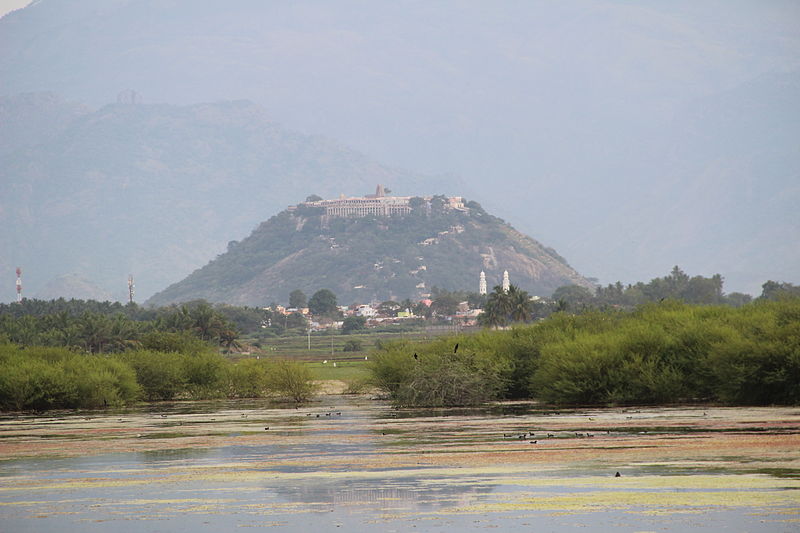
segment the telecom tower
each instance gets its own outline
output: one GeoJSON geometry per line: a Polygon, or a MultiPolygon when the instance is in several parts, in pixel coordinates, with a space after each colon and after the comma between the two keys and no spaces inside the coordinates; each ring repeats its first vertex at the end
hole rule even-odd
{"type": "Polygon", "coordinates": [[[128,275],[128,280],[129,302],[129,303],[133,303],[134,294],[135,290],[134,279],[132,275],[128,275]]]}
{"type": "Polygon", "coordinates": [[[22,303],[22,279],[21,281],[22,272],[21,268],[17,266],[16,271],[17,278],[16,281],[17,303],[22,303]]]}

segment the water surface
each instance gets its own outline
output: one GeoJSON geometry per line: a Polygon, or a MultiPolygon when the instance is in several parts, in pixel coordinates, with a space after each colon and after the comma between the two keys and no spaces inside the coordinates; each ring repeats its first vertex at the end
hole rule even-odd
{"type": "Polygon", "coordinates": [[[264,402],[214,402],[174,404],[113,413],[59,413],[43,416],[5,416],[0,423],[0,531],[224,531],[249,527],[279,531],[453,531],[493,529],[503,531],[572,531],[579,527],[594,531],[797,531],[800,527],[800,410],[788,408],[729,409],[715,408],[674,408],[543,410],[529,404],[510,404],[475,410],[397,410],[374,400],[330,396],[301,409],[276,409],[264,402]]]}

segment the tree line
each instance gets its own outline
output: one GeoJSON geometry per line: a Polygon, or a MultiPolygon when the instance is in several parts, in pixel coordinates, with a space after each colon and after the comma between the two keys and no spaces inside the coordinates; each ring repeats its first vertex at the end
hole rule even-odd
{"type": "MultiPolygon", "coordinates": [[[[718,274],[708,277],[688,275],[676,265],[667,276],[652,279],[649,283],[640,282],[626,286],[619,282],[605,286],[599,286],[593,291],[585,287],[576,285],[563,286],[556,289],[550,299],[531,299],[527,292],[512,284],[506,292],[498,285],[487,297],[479,321],[483,326],[493,328],[505,327],[517,323],[527,323],[547,317],[554,313],[563,312],[574,314],[603,310],[632,310],[641,305],[671,300],[703,305],[726,305],[737,307],[750,303],[754,299],[749,295],[736,292],[728,294],[723,293],[723,277],[718,274]]],[[[784,282],[768,281],[762,285],[762,293],[757,300],[774,300],[784,296],[800,296],[800,287],[784,282]]]]}
{"type": "MultiPolygon", "coordinates": [[[[620,282],[597,287],[595,291],[575,285],[559,287],[553,294],[551,298],[559,310],[568,310],[574,312],[595,309],[624,308],[631,309],[642,304],[670,299],[679,300],[687,303],[715,305],[719,304],[739,306],[749,303],[753,298],[747,294],[736,292],[726,294],[723,289],[724,279],[720,274],[715,274],[710,277],[688,275],[679,266],[675,266],[668,275],[645,282],[625,285],[620,282]]],[[[764,291],[760,297],[767,298],[781,291],[797,294],[799,289],[790,284],[767,281],[763,286],[764,291]]]]}
{"type": "Polygon", "coordinates": [[[25,299],[21,303],[0,304],[0,338],[22,346],[64,347],[94,353],[118,353],[134,348],[157,347],[164,339],[163,333],[186,333],[182,342],[189,342],[193,339],[230,349],[236,346],[239,332],[234,321],[228,318],[222,308],[215,308],[203,301],[156,309],[146,309],[132,303],[125,305],[117,303],[62,299],[47,301],[25,299]]]}

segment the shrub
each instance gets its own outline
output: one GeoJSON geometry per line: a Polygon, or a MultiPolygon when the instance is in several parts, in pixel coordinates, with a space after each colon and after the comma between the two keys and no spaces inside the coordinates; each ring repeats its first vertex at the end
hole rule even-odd
{"type": "Polygon", "coordinates": [[[633,312],[597,312],[574,316],[558,313],[540,323],[504,331],[486,331],[461,339],[450,337],[423,344],[391,343],[381,345],[370,366],[372,382],[395,402],[407,405],[434,405],[467,404],[493,397],[530,397],[554,403],[578,404],[663,403],[704,400],[738,404],[800,404],[800,297],[773,302],[758,302],[740,307],[690,305],[675,301],[644,305],[633,312]],[[456,356],[451,348],[457,340],[461,347],[456,356]]]}
{"type": "Polygon", "coordinates": [[[357,352],[363,350],[363,345],[361,341],[357,339],[352,339],[345,342],[343,348],[342,352],[357,352]]]}
{"type": "Polygon", "coordinates": [[[366,324],[366,318],[361,316],[349,316],[351,317],[346,317],[343,321],[341,329],[341,334],[349,334],[355,331],[365,330],[366,324]]]}
{"type": "Polygon", "coordinates": [[[186,390],[193,399],[206,399],[219,397],[225,394],[226,362],[219,353],[207,352],[202,352],[186,356],[182,358],[186,390]]]}
{"type": "MultiPolygon", "coordinates": [[[[714,389],[717,397],[725,403],[763,405],[776,403],[800,405],[800,320],[785,320],[786,314],[792,313],[791,309],[781,309],[786,302],[777,302],[751,315],[747,326],[734,329],[725,341],[714,344],[710,351],[709,359],[714,379],[714,389]]],[[[800,305],[795,305],[795,310],[800,310],[800,305]]]]}
{"type": "Polygon", "coordinates": [[[229,365],[227,369],[228,393],[229,397],[247,398],[262,397],[267,396],[270,392],[270,382],[268,372],[268,362],[255,359],[244,359],[234,364],[229,365]]]}
{"type": "Polygon", "coordinates": [[[391,397],[396,395],[401,386],[411,379],[413,367],[413,358],[411,354],[415,351],[409,343],[401,341],[389,342],[381,340],[375,342],[380,351],[374,354],[370,359],[368,366],[373,384],[391,397]]]}
{"type": "Polygon", "coordinates": [[[54,366],[42,360],[15,355],[4,358],[0,374],[0,405],[5,410],[15,410],[32,409],[41,410],[60,406],[58,400],[64,384],[54,366]]]}
{"type": "Polygon", "coordinates": [[[185,390],[186,380],[184,373],[184,360],[187,356],[175,353],[163,353],[144,350],[125,352],[119,356],[122,360],[131,365],[135,372],[137,381],[141,387],[145,400],[170,400],[174,398],[185,390]]]}
{"type": "Polygon", "coordinates": [[[185,331],[181,332],[153,331],[144,335],[141,340],[141,347],[145,350],[160,352],[170,352],[187,354],[200,352],[208,349],[208,345],[190,333],[185,331]]]}
{"type": "Polygon", "coordinates": [[[472,358],[453,354],[444,354],[440,356],[426,354],[425,363],[415,365],[410,380],[401,386],[393,397],[394,402],[400,405],[415,406],[460,406],[477,405],[497,398],[502,385],[499,375],[476,365],[472,358]]]}
{"type": "Polygon", "coordinates": [[[370,366],[374,385],[388,394],[394,404],[406,406],[454,406],[475,405],[498,398],[507,385],[507,380],[511,367],[507,359],[478,352],[470,348],[468,339],[458,339],[464,346],[460,352],[452,353],[457,338],[447,337],[425,345],[411,345],[403,343],[387,344],[384,351],[373,356],[370,366]]]}
{"type": "Polygon", "coordinates": [[[130,403],[137,398],[139,391],[132,368],[117,360],[104,356],[75,353],[62,348],[32,348],[24,349],[11,345],[0,345],[0,408],[7,410],[67,408],[87,408],[130,403]]]}
{"type": "Polygon", "coordinates": [[[278,396],[298,403],[308,401],[314,394],[316,387],[310,370],[304,365],[290,361],[281,360],[272,363],[269,368],[268,381],[270,389],[278,396]]]}
{"type": "Polygon", "coordinates": [[[73,384],[70,392],[74,392],[74,396],[65,402],[64,407],[87,408],[95,408],[107,406],[120,406],[134,401],[140,396],[140,390],[133,368],[121,361],[103,356],[76,356],[63,362],[63,373],[67,382],[73,384]]]}

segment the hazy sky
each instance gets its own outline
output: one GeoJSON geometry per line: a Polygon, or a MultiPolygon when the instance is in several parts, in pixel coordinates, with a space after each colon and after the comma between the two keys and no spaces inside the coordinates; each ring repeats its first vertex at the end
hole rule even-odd
{"type": "MultiPolygon", "coordinates": [[[[485,0],[389,1],[360,0],[269,2],[246,0],[222,4],[217,0],[44,0],[0,22],[0,76],[3,96],[45,90],[100,110],[126,89],[136,89],[145,104],[192,104],[247,99],[259,105],[267,117],[289,129],[337,140],[384,164],[442,178],[433,192],[466,196],[556,250],[580,272],[606,283],[644,281],[667,274],[676,263],[692,275],[722,273],[728,289],[756,293],[767,279],[796,282],[800,266],[800,160],[797,141],[800,137],[800,2],[743,0],[586,0],[566,2],[547,0],[485,0]]],[[[19,223],[9,215],[16,209],[42,209],[43,216],[21,231],[0,233],[0,248],[14,236],[30,249],[30,256],[0,257],[0,266],[51,264],[70,272],[99,271],[86,254],[72,267],[60,256],[53,260],[51,237],[64,226],[42,202],[24,203],[11,195],[0,195],[0,226],[19,223]]],[[[322,191],[323,177],[300,194],[272,191],[250,218],[223,225],[212,237],[218,250],[232,239],[242,239],[256,224],[307,194],[361,194],[356,188],[322,191]]],[[[46,178],[78,196],[62,199],[67,210],[85,200],[72,185],[98,172],[89,167],[73,178],[54,170],[46,178]]],[[[150,166],[123,167],[127,157],[120,151],[106,173],[144,180],[150,166]]],[[[8,161],[0,160],[0,184],[34,168],[21,160],[17,174],[8,161]]],[[[93,157],[73,162],[66,137],[62,149],[66,168],[95,164],[93,157]]],[[[399,194],[418,194],[410,182],[384,183],[399,194]]],[[[0,13],[27,2],[0,0],[0,13]]],[[[251,194],[229,199],[229,205],[252,200],[251,194]]],[[[210,162],[230,169],[223,156],[210,162]]],[[[262,175],[259,183],[283,185],[262,175]]],[[[246,182],[241,172],[232,185],[246,182]]],[[[219,201],[215,212],[227,217],[219,201]]]]}
{"type": "Polygon", "coordinates": [[[0,17],[11,11],[21,8],[29,4],[31,0],[0,0],[0,17]]]}

